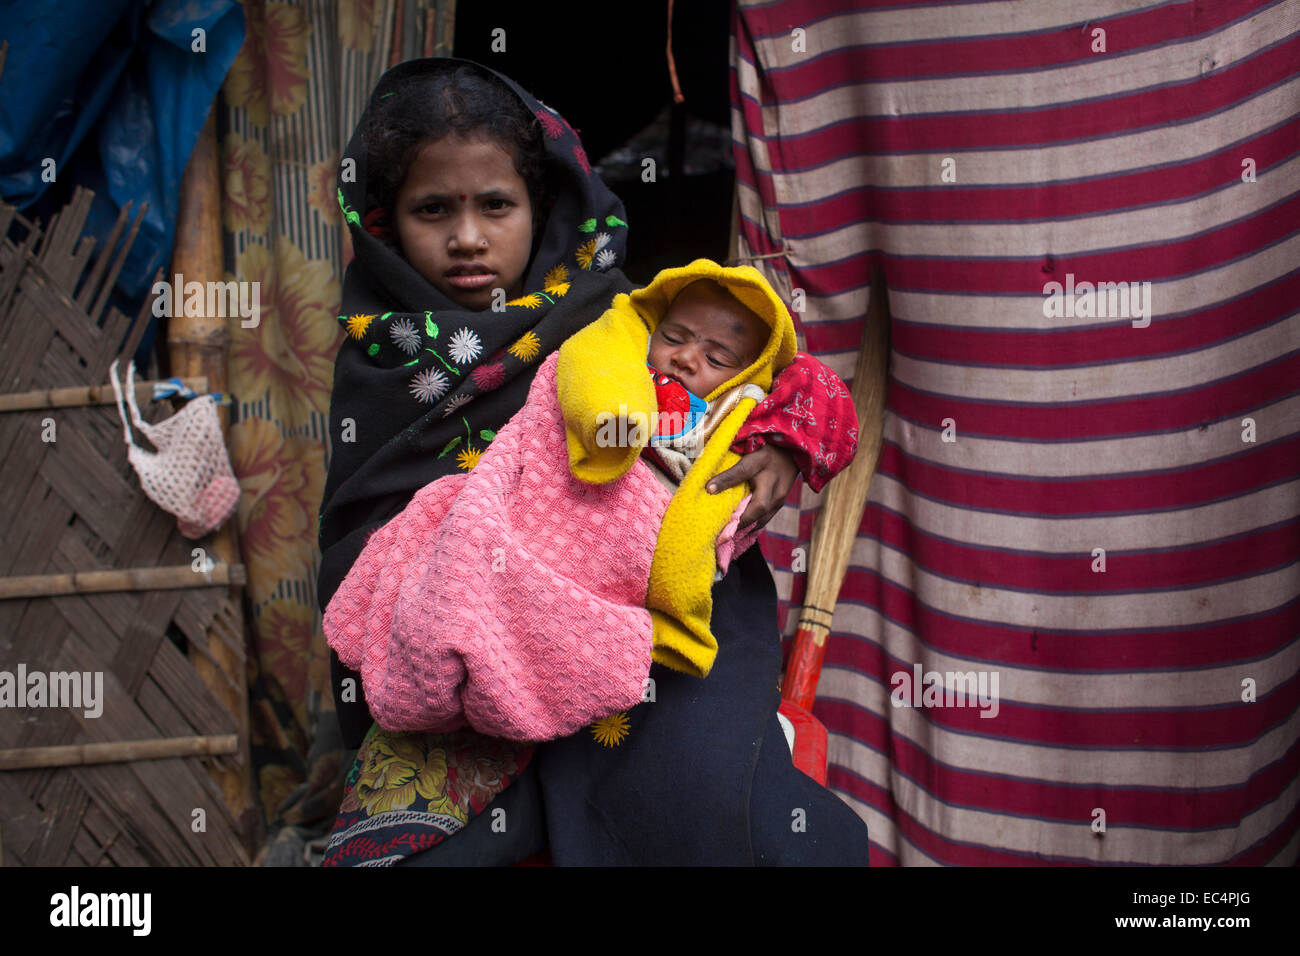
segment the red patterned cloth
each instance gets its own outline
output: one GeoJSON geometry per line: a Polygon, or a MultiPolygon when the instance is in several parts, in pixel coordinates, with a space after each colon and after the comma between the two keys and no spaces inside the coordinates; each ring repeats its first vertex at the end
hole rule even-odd
{"type": "Polygon", "coordinates": [[[830,368],[807,353],[797,351],[795,359],[774,381],[768,397],[754,408],[737,434],[732,450],[743,455],[758,449],[769,441],[790,451],[809,486],[815,492],[820,492],[827,482],[852,461],[857,448],[859,423],[850,393],[846,385],[830,368]]]}

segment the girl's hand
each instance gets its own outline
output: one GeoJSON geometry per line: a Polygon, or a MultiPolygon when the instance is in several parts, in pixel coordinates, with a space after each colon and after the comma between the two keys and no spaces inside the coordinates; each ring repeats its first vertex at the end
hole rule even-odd
{"type": "Polygon", "coordinates": [[[746,481],[750,482],[753,495],[740,520],[738,530],[743,529],[752,522],[764,527],[783,505],[799,473],[793,457],[787,450],[769,442],[758,449],[743,456],[740,462],[713,478],[706,486],[707,491],[714,493],[746,481]]]}

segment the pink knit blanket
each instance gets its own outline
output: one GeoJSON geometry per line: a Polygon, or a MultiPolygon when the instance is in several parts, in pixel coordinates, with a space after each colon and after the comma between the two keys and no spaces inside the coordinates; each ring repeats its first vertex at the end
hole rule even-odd
{"type": "MultiPolygon", "coordinates": [[[[568,468],[564,421],[556,395],[556,352],[539,367],[524,407],[500,430],[471,472],[443,477],[420,490],[402,512],[374,532],[324,612],[324,633],[344,664],[360,673],[372,716],[385,730],[446,732],[467,725],[486,735],[526,741],[552,740],[641,701],[651,662],[652,620],[644,605],[657,535],[671,495],[642,460],[609,484],[590,485],[573,478],[568,468]]],[[[725,558],[731,555],[738,509],[718,549],[725,558]]]]}

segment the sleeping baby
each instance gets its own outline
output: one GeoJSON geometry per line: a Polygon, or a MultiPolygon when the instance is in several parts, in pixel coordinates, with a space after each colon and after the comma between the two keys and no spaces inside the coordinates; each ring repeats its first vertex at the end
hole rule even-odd
{"type": "MultiPolygon", "coordinates": [[[[760,403],[767,393],[752,382],[734,386],[710,402],[705,397],[755,362],[769,339],[768,325],[715,280],[704,277],[693,282],[676,295],[651,336],[646,362],[654,384],[658,413],[656,423],[642,457],[656,466],[656,475],[669,490],[674,492],[718,425],[725,420],[743,397],[751,397],[760,403]]],[[[733,549],[734,524],[729,523],[718,545],[718,567],[714,579],[722,579],[733,549]]],[[[749,500],[746,496],[737,507],[737,516],[749,500]]]]}

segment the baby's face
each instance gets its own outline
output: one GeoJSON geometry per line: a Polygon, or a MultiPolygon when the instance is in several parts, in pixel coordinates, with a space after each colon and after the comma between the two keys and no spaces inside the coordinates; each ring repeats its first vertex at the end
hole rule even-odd
{"type": "Polygon", "coordinates": [[[676,296],[651,337],[647,361],[661,371],[679,378],[689,391],[702,398],[757,360],[769,338],[769,328],[761,319],[728,294],[706,282],[695,282],[676,296]]]}

